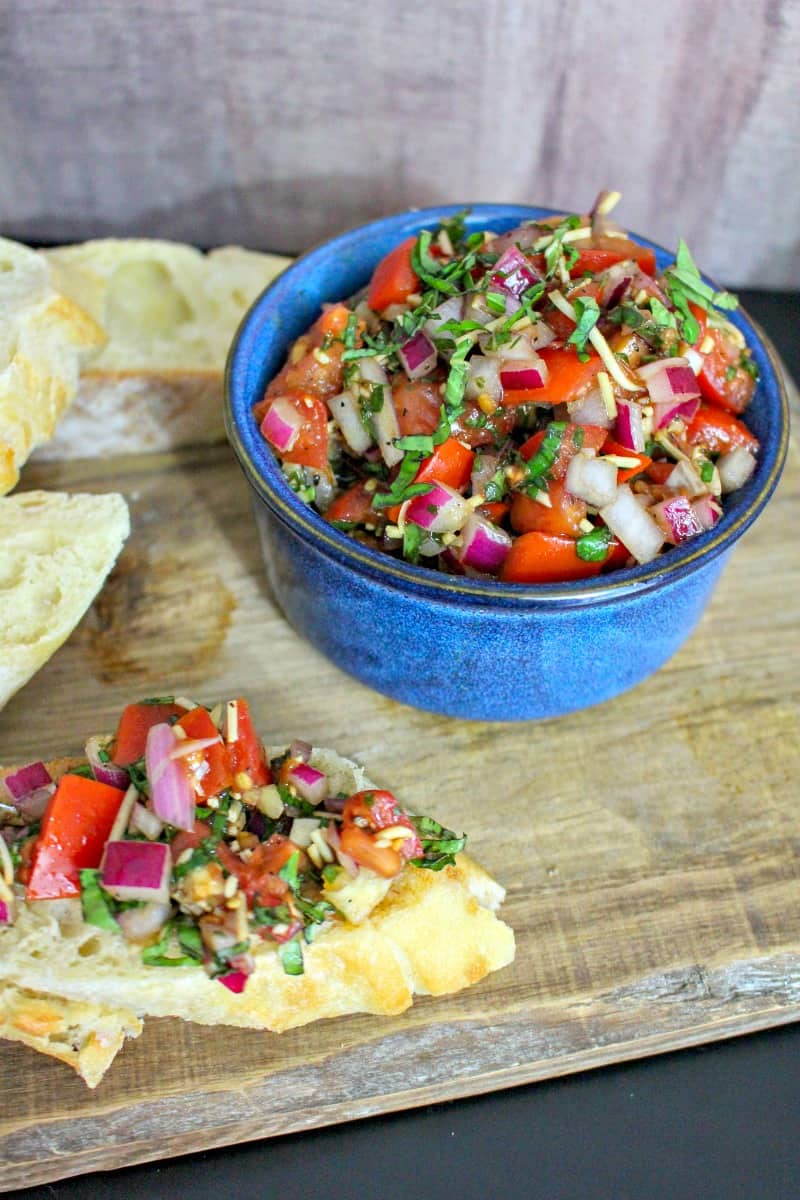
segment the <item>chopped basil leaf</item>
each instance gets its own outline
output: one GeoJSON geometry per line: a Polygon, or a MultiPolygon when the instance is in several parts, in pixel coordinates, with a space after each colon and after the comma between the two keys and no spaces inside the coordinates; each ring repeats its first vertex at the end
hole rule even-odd
{"type": "Polygon", "coordinates": [[[429,435],[411,435],[395,439],[394,444],[399,450],[419,452],[426,457],[433,453],[434,445],[433,437],[429,435]]]}
{"type": "Polygon", "coordinates": [[[580,360],[585,361],[588,357],[586,346],[591,332],[596,325],[600,315],[599,305],[593,297],[576,297],[574,307],[577,318],[576,326],[566,343],[575,346],[580,360]]]}
{"type": "Polygon", "coordinates": [[[286,882],[293,893],[299,889],[300,885],[299,867],[300,857],[300,851],[294,852],[284,865],[280,869],[278,873],[279,877],[286,882]]]}
{"type": "Polygon", "coordinates": [[[656,297],[651,297],[649,303],[654,322],[657,326],[675,329],[677,326],[677,321],[675,315],[656,297]]]}
{"type": "Polygon", "coordinates": [[[528,472],[529,480],[524,490],[529,492],[533,491],[546,490],[549,476],[558,456],[567,426],[567,422],[550,422],[546,429],[544,438],[536,452],[527,463],[523,464],[528,472]]]}
{"type": "Polygon", "coordinates": [[[411,522],[407,522],[403,529],[403,555],[405,559],[413,564],[418,563],[420,548],[425,536],[425,534],[421,527],[411,522]]]}
{"type": "Polygon", "coordinates": [[[147,966],[166,967],[197,966],[197,961],[194,954],[180,954],[168,953],[175,948],[174,930],[175,922],[170,920],[163,928],[158,942],[142,949],[141,956],[142,962],[147,966]]]}
{"type": "Polygon", "coordinates": [[[714,473],[714,464],[707,460],[701,464],[700,471],[700,477],[702,482],[709,483],[712,481],[714,473]]]}
{"type": "Polygon", "coordinates": [[[120,928],[114,916],[113,899],[102,887],[99,881],[101,873],[100,869],[83,869],[79,872],[81,888],[81,903],[85,922],[100,928],[120,933],[120,928]]]}
{"type": "Polygon", "coordinates": [[[466,844],[466,835],[459,836],[429,817],[408,814],[416,829],[423,848],[423,856],[409,860],[414,866],[436,871],[455,862],[455,855],[463,851],[466,844]]]}
{"type": "Polygon", "coordinates": [[[302,944],[297,937],[278,946],[277,953],[284,971],[288,975],[302,975],[304,970],[302,944]]]}
{"type": "Polygon", "coordinates": [[[90,779],[95,778],[90,764],[86,762],[70,768],[70,774],[90,779]]]}
{"type": "Polygon", "coordinates": [[[597,527],[592,532],[583,535],[576,540],[575,549],[579,558],[587,562],[600,562],[605,560],[608,554],[608,550],[613,536],[607,527],[597,527]]]}

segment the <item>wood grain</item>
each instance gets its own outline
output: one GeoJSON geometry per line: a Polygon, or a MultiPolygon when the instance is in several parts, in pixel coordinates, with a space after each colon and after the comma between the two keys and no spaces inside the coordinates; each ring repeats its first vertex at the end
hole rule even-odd
{"type": "Polygon", "coordinates": [[[517,932],[518,956],[513,966],[454,998],[421,1001],[399,1018],[352,1017],[274,1036],[150,1020],[141,1039],[126,1047],[95,1094],[58,1064],[4,1043],[0,1070],[0,1189],[356,1118],[521,1083],[780,1024],[800,1017],[800,812],[798,808],[800,681],[800,553],[786,533],[800,502],[800,451],[792,445],[786,473],[772,505],[742,541],[695,636],[656,677],[604,706],[555,721],[508,726],[436,718],[382,698],[345,676],[299,639],[279,616],[266,592],[246,488],[226,447],[207,447],[166,455],[28,466],[23,486],[124,491],[133,506],[134,533],[108,586],[69,642],[0,715],[0,763],[76,749],[132,696],[177,690],[207,701],[246,690],[267,740],[281,743],[299,735],[357,758],[407,801],[470,833],[472,851],[509,889],[505,915],[517,932]]]}
{"type": "Polygon", "coordinates": [[[800,282],[797,97],[800,80],[800,6],[790,0],[679,0],[642,9],[626,0],[555,5],[538,0],[463,0],[431,5],[422,0],[293,4],[151,0],[130,7],[99,0],[5,0],[0,19],[0,208],[6,233],[27,240],[78,240],[110,233],[172,237],[210,246],[228,241],[292,252],[369,217],[431,203],[493,200],[585,209],[601,187],[619,187],[626,196],[620,219],[669,246],[686,237],[705,270],[732,285],[797,286],[800,282]]]}

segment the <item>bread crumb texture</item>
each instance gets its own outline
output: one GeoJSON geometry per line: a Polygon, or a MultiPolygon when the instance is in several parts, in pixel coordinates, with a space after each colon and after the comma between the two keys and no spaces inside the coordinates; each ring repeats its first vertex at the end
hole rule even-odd
{"type": "Polygon", "coordinates": [[[81,362],[91,351],[99,349],[105,339],[101,328],[74,300],[59,294],[53,286],[50,269],[44,256],[15,242],[0,238],[0,496],[8,492],[18,481],[20,469],[34,448],[48,440],[76,394],[81,362]]]}
{"type": "Polygon", "coordinates": [[[90,605],[114,563],[131,528],[125,499],[119,494],[67,494],[33,491],[0,498],[0,708],[44,663],[68,637],[90,605]]]}

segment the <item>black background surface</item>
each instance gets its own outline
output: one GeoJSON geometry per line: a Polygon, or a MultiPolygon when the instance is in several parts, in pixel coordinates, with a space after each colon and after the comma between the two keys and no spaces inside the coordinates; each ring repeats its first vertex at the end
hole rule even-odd
{"type": "MultiPolygon", "coordinates": [[[[151,1200],[186,1196],[191,1200],[307,1198],[361,1200],[492,1200],[495,1196],[548,1200],[800,1200],[800,1024],[757,1035],[480,1097],[299,1135],[294,1135],[107,1174],[87,1176],[13,1193],[28,1200],[151,1200]]],[[[797,293],[739,292],[743,303],[774,340],[795,379],[800,379],[800,297],[797,293]]],[[[2,1107],[13,1106],[13,1096],[5,1095],[2,1107]]]]}

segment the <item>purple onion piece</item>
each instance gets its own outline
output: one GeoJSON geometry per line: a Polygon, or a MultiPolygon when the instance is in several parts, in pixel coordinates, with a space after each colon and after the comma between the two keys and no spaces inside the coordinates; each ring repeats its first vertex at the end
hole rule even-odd
{"type": "Polygon", "coordinates": [[[52,779],[43,762],[39,761],[22,767],[14,773],[6,776],[3,782],[12,798],[17,801],[23,798],[36,790],[52,784],[52,779]]]}
{"type": "Polygon", "coordinates": [[[347,797],[339,796],[330,796],[325,799],[324,804],[325,810],[331,813],[339,814],[343,813],[345,805],[347,802],[347,797]]]}
{"type": "Polygon", "coordinates": [[[264,815],[257,808],[248,808],[245,827],[247,831],[253,834],[261,840],[263,840],[266,833],[266,823],[264,815]]]}
{"type": "Polygon", "coordinates": [[[435,367],[437,360],[437,349],[423,331],[419,330],[415,335],[398,348],[398,354],[408,378],[413,381],[429,373],[435,367]]]}
{"type": "Polygon", "coordinates": [[[306,763],[310,760],[313,748],[311,744],[306,741],[296,739],[291,742],[289,749],[289,757],[298,759],[306,763]]]}
{"type": "Polygon", "coordinates": [[[39,820],[43,817],[49,802],[55,790],[55,785],[51,784],[49,786],[38,788],[17,802],[16,806],[21,815],[28,821],[34,821],[39,820]]]}

